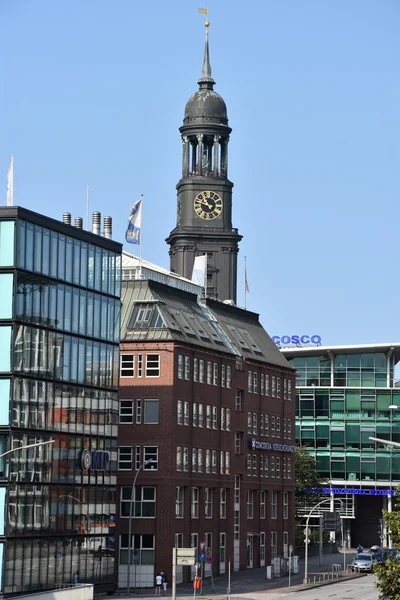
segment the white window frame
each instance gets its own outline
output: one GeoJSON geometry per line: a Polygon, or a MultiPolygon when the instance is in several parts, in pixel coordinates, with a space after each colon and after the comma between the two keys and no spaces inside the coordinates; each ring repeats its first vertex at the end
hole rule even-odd
{"type": "Polygon", "coordinates": [[[200,383],[204,383],[204,378],[205,364],[203,359],[200,359],[199,362],[199,381],[200,383]]]}
{"type": "Polygon", "coordinates": [[[220,519],[226,519],[227,509],[226,511],[227,503],[227,492],[226,488],[220,488],[220,519]]]}
{"type": "Polygon", "coordinates": [[[198,358],[193,358],[193,380],[194,382],[198,382],[198,358]]]}
{"type": "Polygon", "coordinates": [[[180,486],[176,486],[176,518],[179,519],[183,519],[184,517],[184,488],[180,486]]]}
{"type": "Polygon", "coordinates": [[[270,493],[270,497],[271,505],[270,503],[271,509],[271,513],[270,518],[274,520],[276,520],[278,511],[277,510],[277,492],[275,491],[271,491],[270,493]]]}
{"type": "Polygon", "coordinates": [[[266,491],[264,490],[260,490],[260,519],[265,519],[266,517],[266,491]]]}
{"type": "Polygon", "coordinates": [[[231,382],[232,380],[231,375],[232,371],[231,366],[230,367],[228,364],[226,373],[227,371],[226,387],[229,389],[231,389],[231,382]]]}
{"type": "Polygon", "coordinates": [[[185,426],[189,426],[190,424],[190,415],[189,402],[185,400],[184,405],[183,423],[185,426]]]}
{"type": "Polygon", "coordinates": [[[248,373],[248,393],[253,393],[253,376],[252,371],[249,370],[248,373]]]}
{"type": "Polygon", "coordinates": [[[177,402],[177,424],[179,425],[183,425],[183,401],[179,400],[177,402]]]}
{"type": "Polygon", "coordinates": [[[133,424],[134,420],[134,400],[124,399],[120,399],[119,404],[119,424],[133,424]],[[128,420],[121,420],[126,419],[128,420]]]}
{"type": "Polygon", "coordinates": [[[217,430],[218,428],[218,410],[217,406],[213,406],[212,409],[212,429],[217,430]]]}
{"type": "Polygon", "coordinates": [[[286,491],[284,491],[283,494],[283,519],[287,520],[289,517],[289,493],[286,491]]]}
{"type": "Polygon", "coordinates": [[[199,517],[199,488],[197,487],[192,487],[191,490],[191,518],[194,519],[198,519],[199,517]]]}
{"type": "Polygon", "coordinates": [[[130,446],[118,446],[118,471],[132,471],[133,467],[133,448],[130,446]]]}
{"type": "Polygon", "coordinates": [[[207,486],[204,490],[205,515],[205,519],[212,519],[213,517],[213,488],[208,488],[207,486]]]}
{"type": "Polygon", "coordinates": [[[145,355],[145,377],[148,378],[159,378],[161,374],[161,365],[160,354],[154,353],[150,353],[145,355]],[[151,366],[149,365],[150,359],[151,356],[154,361],[154,357],[157,357],[157,366],[151,366]],[[156,374],[152,374],[155,373],[156,371],[156,374]]]}
{"type": "Polygon", "coordinates": [[[236,389],[235,396],[235,410],[238,412],[242,412],[243,408],[243,390],[239,389],[236,389]]]}
{"type": "Polygon", "coordinates": [[[213,362],[213,384],[214,386],[218,386],[218,363],[213,362]]]}
{"type": "Polygon", "coordinates": [[[183,379],[184,365],[183,355],[178,355],[178,366],[177,375],[178,379],[183,379]]]}
{"type": "Polygon", "coordinates": [[[130,353],[123,353],[121,354],[120,355],[120,378],[131,378],[135,376],[135,355],[130,353]],[[126,363],[131,363],[131,366],[126,366],[126,363]],[[124,374],[128,371],[133,373],[131,374],[124,374]],[[131,360],[128,360],[127,357],[131,357],[131,360]]]}
{"type": "Polygon", "coordinates": [[[230,430],[231,432],[231,409],[227,408],[226,411],[226,423],[225,430],[229,432],[230,430]]]}
{"type": "Polygon", "coordinates": [[[190,358],[189,356],[185,356],[184,359],[184,374],[185,380],[189,381],[190,379],[190,358]]]}
{"type": "Polygon", "coordinates": [[[207,361],[207,383],[208,385],[212,385],[212,363],[211,361],[207,361]]]}
{"type": "Polygon", "coordinates": [[[178,446],[177,445],[176,454],[176,471],[182,471],[183,458],[182,447],[178,446]]]}
{"type": "Polygon", "coordinates": [[[247,519],[253,519],[254,517],[254,490],[248,490],[247,493],[247,519]]]}
{"type": "Polygon", "coordinates": [[[225,388],[226,386],[226,367],[223,363],[221,366],[221,387],[225,388]]]}

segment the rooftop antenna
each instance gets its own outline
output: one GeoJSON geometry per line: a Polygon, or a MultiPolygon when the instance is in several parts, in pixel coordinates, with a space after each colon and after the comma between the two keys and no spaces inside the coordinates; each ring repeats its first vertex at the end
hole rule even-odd
{"type": "Polygon", "coordinates": [[[86,230],[90,231],[89,230],[89,198],[90,186],[88,183],[86,186],[86,230]]]}

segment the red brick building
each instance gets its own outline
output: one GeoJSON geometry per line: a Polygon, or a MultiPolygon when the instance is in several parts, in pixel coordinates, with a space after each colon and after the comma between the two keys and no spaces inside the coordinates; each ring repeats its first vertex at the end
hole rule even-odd
{"type": "MultiPolygon", "coordinates": [[[[257,314],[209,298],[200,300],[196,294],[151,279],[123,281],[118,452],[119,551],[118,587],[126,587],[127,575],[129,510],[133,478],[138,473],[133,507],[131,587],[153,586],[155,574],[160,570],[166,571],[172,580],[172,546],[199,548],[205,543],[205,552],[213,557],[212,567],[214,575],[226,572],[229,560],[234,571],[271,564],[272,557],[287,555],[289,545],[294,543],[294,496],[295,374],[260,324],[257,314]]],[[[177,580],[186,580],[193,575],[189,567],[178,567],[177,580]]],[[[211,574],[208,565],[205,575],[211,574]]]]}

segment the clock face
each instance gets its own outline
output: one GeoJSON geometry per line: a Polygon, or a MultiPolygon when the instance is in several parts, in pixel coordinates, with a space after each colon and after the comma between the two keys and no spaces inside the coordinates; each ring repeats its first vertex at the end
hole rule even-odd
{"type": "Polygon", "coordinates": [[[205,220],[210,220],[214,219],[220,215],[222,211],[223,205],[221,197],[216,193],[212,191],[206,190],[208,191],[203,191],[196,196],[194,200],[194,210],[199,217],[205,220]]]}

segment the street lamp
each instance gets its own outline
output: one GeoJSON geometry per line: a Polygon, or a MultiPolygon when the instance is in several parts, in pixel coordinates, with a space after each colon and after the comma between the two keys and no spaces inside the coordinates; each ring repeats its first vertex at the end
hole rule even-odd
{"type": "Polygon", "coordinates": [[[146,461],[140,466],[135,475],[133,482],[131,491],[130,506],[129,516],[128,533],[128,559],[127,582],[127,593],[130,593],[130,582],[131,560],[131,548],[132,526],[132,514],[133,504],[135,496],[135,492],[136,482],[139,474],[142,469],[150,464],[157,461],[151,459],[146,461]]]}
{"type": "Polygon", "coordinates": [[[16,447],[12,449],[7,451],[0,455],[0,459],[9,454],[12,453],[30,448],[35,447],[41,446],[54,443],[55,440],[50,440],[46,441],[38,442],[31,444],[16,447]]]}
{"type": "MultiPolygon", "coordinates": [[[[308,515],[306,520],[305,533],[305,565],[304,578],[303,583],[306,584],[308,580],[308,548],[309,540],[308,536],[309,532],[309,521],[312,514],[315,509],[323,503],[331,502],[331,499],[324,499],[318,503],[313,507],[308,515]]],[[[344,545],[344,526],[342,521],[342,545],[344,564],[344,572],[345,570],[346,560],[345,556],[344,545]]],[[[337,499],[341,503],[342,511],[343,509],[343,502],[341,499],[337,499]]]]}

